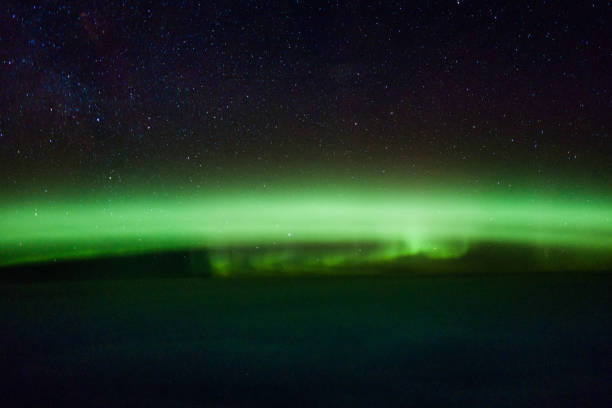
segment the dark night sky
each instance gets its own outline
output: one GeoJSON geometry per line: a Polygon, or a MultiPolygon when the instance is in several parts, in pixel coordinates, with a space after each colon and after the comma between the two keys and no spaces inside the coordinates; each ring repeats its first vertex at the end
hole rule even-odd
{"type": "Polygon", "coordinates": [[[612,183],[612,86],[611,2],[437,1],[391,2],[331,1],[327,2],[57,1],[7,1],[0,7],[0,187],[45,189],[54,183],[73,188],[81,183],[99,187],[136,180],[149,183],[168,181],[211,183],[215,180],[247,180],[256,173],[268,179],[314,175],[345,178],[368,175],[426,180],[460,175],[470,181],[530,180],[542,183],[589,180],[612,183]]]}

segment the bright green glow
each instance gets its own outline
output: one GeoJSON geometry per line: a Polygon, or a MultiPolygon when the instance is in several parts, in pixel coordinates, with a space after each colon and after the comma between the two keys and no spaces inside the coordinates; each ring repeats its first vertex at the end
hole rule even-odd
{"type": "Polygon", "coordinates": [[[566,200],[518,193],[501,195],[483,193],[473,196],[452,192],[422,194],[401,192],[374,193],[361,191],[346,192],[286,190],[283,194],[245,193],[205,194],[198,196],[163,198],[140,195],[131,199],[114,199],[110,200],[22,202],[0,207],[0,265],[150,251],[201,248],[210,248],[213,267],[221,274],[245,262],[254,270],[320,267],[390,260],[409,255],[422,254],[432,258],[450,258],[463,256],[474,244],[485,242],[523,245],[536,248],[567,248],[573,251],[595,250],[607,254],[612,253],[612,201],[603,199],[566,200]]]}

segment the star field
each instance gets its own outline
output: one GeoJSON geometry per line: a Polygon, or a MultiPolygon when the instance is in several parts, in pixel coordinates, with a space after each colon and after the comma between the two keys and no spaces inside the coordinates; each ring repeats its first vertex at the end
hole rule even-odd
{"type": "Polygon", "coordinates": [[[461,174],[466,183],[508,187],[520,181],[575,183],[595,179],[604,184],[611,181],[610,153],[612,37],[609,30],[611,6],[609,2],[586,2],[566,7],[548,2],[383,2],[379,4],[344,2],[167,2],[125,1],[94,2],[58,1],[33,2],[7,1],[0,14],[0,86],[3,102],[0,106],[0,154],[3,185],[13,189],[44,189],[56,184],[76,188],[84,183],[96,189],[123,183],[215,184],[222,180],[249,180],[257,175],[260,184],[290,177],[331,177],[351,181],[365,177],[430,180],[461,174]]]}

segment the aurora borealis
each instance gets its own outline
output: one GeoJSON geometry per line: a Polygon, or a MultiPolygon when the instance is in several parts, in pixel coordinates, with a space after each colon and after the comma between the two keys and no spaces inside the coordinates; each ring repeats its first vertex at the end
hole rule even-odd
{"type": "Polygon", "coordinates": [[[303,191],[287,187],[278,193],[240,191],[152,198],[143,193],[129,198],[95,199],[72,201],[66,199],[14,203],[0,207],[0,226],[3,232],[0,247],[3,265],[162,251],[206,249],[211,252],[212,269],[221,276],[247,263],[252,273],[275,270],[281,273],[299,269],[310,270],[336,266],[358,266],[365,263],[392,262],[407,256],[420,255],[434,259],[461,258],[474,246],[484,243],[525,246],[537,250],[543,257],[532,268],[593,268],[602,269],[610,266],[612,245],[612,201],[606,196],[570,200],[525,192],[468,194],[455,191],[372,191],[325,189],[303,191]],[[573,264],[562,265],[560,260],[546,260],[545,255],[549,249],[566,250],[575,257],[573,264]],[[228,256],[230,252],[243,252],[243,256],[228,256]]]}
{"type": "Polygon", "coordinates": [[[243,4],[187,2],[51,2],[33,3],[8,1],[1,16],[0,103],[0,267],[182,251],[197,265],[205,257],[215,275],[247,274],[338,273],[342,269],[372,272],[385,265],[434,271],[446,260],[460,260],[463,269],[478,269],[479,258],[495,260],[484,269],[512,264],[512,257],[524,258],[516,268],[532,271],[609,269],[612,264],[610,104],[607,5],[578,6],[570,13],[562,6],[480,5],[470,2],[395,4],[321,4],[250,2],[243,4]]]}
{"type": "Polygon", "coordinates": [[[491,0],[1,0],[0,7],[0,406],[5,407],[460,407],[612,407],[612,1],[491,0]]]}

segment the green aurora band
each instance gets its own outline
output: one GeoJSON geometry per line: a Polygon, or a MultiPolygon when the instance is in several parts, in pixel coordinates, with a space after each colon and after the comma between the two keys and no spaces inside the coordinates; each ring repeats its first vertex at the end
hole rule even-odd
{"type": "MultiPolygon", "coordinates": [[[[486,193],[470,194],[450,191],[410,193],[403,191],[349,191],[288,189],[280,193],[234,192],[166,196],[141,194],[128,198],[93,198],[77,200],[27,199],[0,205],[0,266],[162,251],[208,251],[214,273],[224,275],[247,265],[250,271],[286,271],[393,262],[416,254],[431,260],[461,258],[476,245],[487,243],[528,247],[545,254],[552,249],[575,255],[569,268],[610,268],[612,264],[612,200],[605,197],[576,199],[514,192],[503,194],[486,193]]],[[[558,268],[563,261],[556,261],[549,268],[558,268]]]]}

